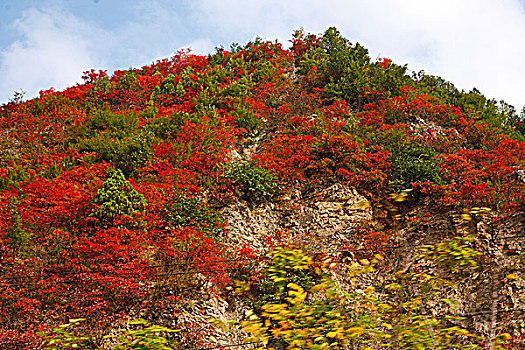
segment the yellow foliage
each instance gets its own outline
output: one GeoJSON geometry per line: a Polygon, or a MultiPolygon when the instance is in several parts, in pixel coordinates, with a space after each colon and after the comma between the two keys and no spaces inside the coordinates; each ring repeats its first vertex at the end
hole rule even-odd
{"type": "Polygon", "coordinates": [[[362,209],[366,209],[370,207],[371,205],[371,203],[367,200],[359,200],[361,201],[357,202],[358,206],[362,209]]]}
{"type": "MultiPolygon", "coordinates": [[[[445,328],[441,320],[423,313],[428,307],[429,296],[443,286],[452,285],[430,274],[399,271],[391,275],[395,280],[385,288],[376,287],[367,275],[375,272],[375,266],[385,259],[380,255],[375,255],[372,261],[364,259],[350,266],[349,271],[352,290],[345,292],[327,275],[317,275],[318,280],[311,280],[311,284],[292,276],[306,277],[307,268],[314,272],[314,261],[302,251],[279,249],[269,255],[273,258],[264,275],[275,284],[277,293],[272,301],[262,305],[258,312],[249,315],[249,320],[243,323],[246,331],[254,335],[250,340],[260,339],[264,344],[279,349],[343,349],[349,347],[363,349],[375,349],[392,348],[412,349],[477,348],[473,343],[465,347],[457,342],[459,338],[465,340],[474,336],[469,332],[456,326],[445,328]],[[413,288],[417,288],[419,294],[414,297],[413,288]]],[[[460,239],[426,248],[424,256],[442,259],[449,254],[468,260],[477,254],[461,245],[460,239]]]]}

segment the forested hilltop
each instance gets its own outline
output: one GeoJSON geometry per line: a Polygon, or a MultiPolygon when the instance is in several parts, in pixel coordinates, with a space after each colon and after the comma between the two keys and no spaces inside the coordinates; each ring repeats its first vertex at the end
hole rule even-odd
{"type": "Polygon", "coordinates": [[[258,40],[203,56],[184,51],[141,68],[115,72],[111,77],[103,71],[85,71],[84,82],[62,91],[40,91],[40,97],[25,102],[20,94],[0,108],[0,349],[8,349],[418,349],[512,349],[525,347],[524,218],[525,190],[525,122],[510,105],[486,97],[476,90],[464,93],[440,77],[412,72],[386,58],[372,59],[365,48],[342,37],[334,27],[319,36],[296,30],[287,50],[280,43],[258,40]]]}

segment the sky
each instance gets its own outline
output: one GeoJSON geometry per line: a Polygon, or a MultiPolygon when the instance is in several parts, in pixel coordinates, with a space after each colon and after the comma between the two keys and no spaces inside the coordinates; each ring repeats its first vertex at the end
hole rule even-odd
{"type": "Polygon", "coordinates": [[[368,48],[372,58],[386,57],[415,71],[423,70],[429,74],[441,76],[461,90],[469,91],[475,87],[488,98],[503,99],[520,110],[525,104],[525,0],[255,0],[0,0],[0,104],[10,101],[16,91],[24,90],[26,98],[36,97],[39,91],[53,88],[60,90],[82,81],[82,72],[91,69],[103,69],[111,73],[115,70],[142,66],[162,58],[169,57],[179,50],[189,48],[195,53],[204,54],[214,52],[216,47],[229,48],[232,43],[244,44],[258,36],[264,39],[277,40],[287,47],[293,31],[303,28],[306,33],[321,33],[333,25],[353,43],[358,42],[368,48]]]}

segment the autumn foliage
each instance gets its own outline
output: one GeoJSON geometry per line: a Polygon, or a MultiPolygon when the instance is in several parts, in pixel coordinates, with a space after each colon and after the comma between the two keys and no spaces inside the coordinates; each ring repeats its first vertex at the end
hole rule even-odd
{"type": "MultiPolygon", "coordinates": [[[[522,120],[506,104],[487,99],[477,91],[461,92],[440,78],[410,71],[386,58],[372,60],[363,46],[349,43],[333,27],[320,36],[296,31],[289,50],[277,43],[259,41],[202,56],[185,51],[141,68],[112,73],[90,70],[83,75],[84,82],[61,91],[41,91],[39,97],[26,101],[13,101],[0,108],[0,347],[8,349],[39,348],[45,334],[71,319],[85,318],[78,331],[88,338],[85,347],[102,347],[105,335],[130,316],[162,324],[155,311],[163,309],[165,317],[176,318],[186,296],[203,289],[217,294],[247,272],[247,264],[268,259],[248,247],[235,246],[219,211],[236,200],[255,202],[277,200],[293,187],[308,193],[335,183],[350,184],[369,199],[381,228],[371,226],[361,233],[371,256],[378,250],[387,255],[388,235],[401,221],[384,202],[404,190],[411,190],[395,214],[424,203],[427,211],[436,213],[485,206],[502,216],[524,209],[525,183],[518,175],[525,165],[525,147],[522,120]],[[255,144],[248,160],[240,161],[234,155],[255,144]]],[[[309,293],[327,294],[321,319],[335,324],[327,334],[311,325],[311,319],[296,320],[312,335],[331,340],[341,346],[364,334],[389,344],[384,331],[380,336],[373,332],[374,322],[357,312],[363,324],[349,329],[350,315],[338,313],[336,286],[320,275],[308,285],[278,281],[276,295],[285,298],[284,289],[289,292],[286,306],[265,306],[249,325],[257,336],[282,331],[284,344],[292,341],[293,334],[276,326],[283,307],[318,313],[300,302],[309,293]],[[267,329],[258,328],[262,315],[271,321],[267,329]]],[[[376,309],[387,307],[371,292],[360,297],[376,309]]],[[[455,335],[470,339],[471,334],[454,329],[440,337],[442,342],[455,335]]],[[[389,310],[391,325],[400,316],[389,310]]],[[[301,345],[314,344],[305,337],[301,345]]],[[[184,328],[176,337],[184,338],[184,328]]],[[[406,280],[421,278],[405,275],[406,280]]],[[[356,298],[352,307],[360,308],[356,298]]]]}

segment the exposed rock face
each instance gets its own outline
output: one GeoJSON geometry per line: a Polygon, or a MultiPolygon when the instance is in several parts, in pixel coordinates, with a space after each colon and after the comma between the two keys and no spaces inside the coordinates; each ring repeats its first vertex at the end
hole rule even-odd
{"type": "Polygon", "coordinates": [[[523,182],[525,182],[525,169],[518,169],[517,171],[516,169],[513,175],[513,178],[518,181],[523,182]]]}
{"type": "Polygon", "coordinates": [[[255,250],[264,248],[262,236],[285,229],[295,236],[308,236],[307,244],[312,250],[325,252],[329,254],[339,250],[341,242],[354,231],[355,226],[360,222],[372,219],[370,209],[361,209],[358,203],[365,200],[354,188],[340,184],[336,184],[319,192],[303,196],[299,190],[291,191],[278,202],[266,202],[262,204],[253,206],[246,202],[237,202],[227,207],[222,210],[223,217],[227,220],[230,233],[233,239],[243,242],[249,242],[255,250]]]}
{"type": "MultiPolygon", "coordinates": [[[[342,242],[348,240],[360,222],[371,220],[372,216],[370,209],[362,209],[358,203],[366,199],[353,188],[342,184],[336,184],[321,191],[304,195],[298,190],[292,190],[278,201],[256,204],[240,201],[230,204],[221,211],[223,217],[228,223],[229,237],[234,245],[244,246],[246,244],[261,252],[267,249],[264,238],[280,230],[286,230],[292,236],[298,237],[310,250],[332,254],[337,254],[341,247],[342,242]]],[[[206,343],[200,345],[235,344],[241,343],[248,335],[243,332],[241,326],[235,327],[236,331],[227,333],[210,325],[204,325],[211,319],[217,319],[225,322],[245,320],[245,312],[249,310],[249,305],[232,294],[227,298],[211,297],[208,301],[198,297],[190,303],[188,309],[182,312],[177,323],[179,327],[184,324],[186,329],[188,325],[201,325],[199,332],[200,339],[207,339],[206,343]]],[[[187,339],[190,344],[192,339],[187,339]]]]}
{"type": "Polygon", "coordinates": [[[200,347],[242,343],[249,335],[245,333],[240,325],[231,327],[235,330],[231,332],[226,332],[212,324],[209,320],[236,321],[244,319],[244,311],[248,310],[248,306],[242,304],[240,300],[231,300],[227,301],[220,297],[214,296],[207,300],[200,299],[191,300],[185,309],[181,311],[177,322],[177,326],[186,330],[192,330],[185,335],[185,345],[191,347],[200,347]]]}
{"type": "Polygon", "coordinates": [[[433,215],[425,224],[415,230],[406,229],[400,231],[397,240],[401,247],[401,255],[405,260],[418,253],[418,248],[425,244],[437,243],[453,237],[473,237],[471,248],[482,253],[477,260],[479,265],[478,269],[454,272],[433,268],[430,272],[454,283],[458,287],[445,290],[448,294],[440,297],[456,300],[459,304],[454,308],[435,308],[431,311],[436,315],[452,315],[465,316],[463,321],[450,321],[451,325],[458,325],[485,337],[493,337],[496,333],[502,333],[513,324],[512,318],[525,312],[525,277],[518,272],[525,270],[525,260],[520,254],[525,248],[523,237],[525,217],[522,213],[510,217],[502,223],[493,224],[494,215],[489,213],[466,220],[457,212],[447,212],[433,215]],[[510,274],[515,274],[516,278],[510,274]]]}
{"type": "MultiPolygon", "coordinates": [[[[472,248],[483,253],[477,269],[464,272],[449,272],[438,269],[430,271],[456,284],[458,288],[448,288],[441,297],[454,299],[459,302],[455,309],[437,306],[428,312],[438,315],[465,315],[467,319],[460,321],[450,321],[450,325],[457,325],[487,337],[498,327],[502,326],[513,314],[506,311],[525,308],[525,278],[516,271],[524,271],[525,260],[518,253],[525,249],[525,242],[522,237],[525,219],[522,215],[513,216],[497,227],[491,224],[493,215],[489,214],[464,220],[459,212],[436,213],[416,227],[401,228],[392,238],[391,244],[398,249],[394,251],[392,263],[401,269],[414,256],[422,245],[441,242],[447,238],[473,236],[472,248]],[[506,278],[511,273],[517,274],[517,279],[506,278]]],[[[344,242],[353,242],[358,226],[366,224],[373,220],[371,209],[362,207],[359,203],[367,200],[353,188],[342,184],[335,184],[325,189],[305,194],[297,189],[292,190],[277,201],[256,204],[243,201],[238,201],[227,206],[221,210],[223,218],[227,220],[232,244],[249,245],[256,250],[263,252],[267,249],[265,238],[283,229],[301,241],[310,250],[339,256],[344,242]]],[[[231,344],[242,343],[247,336],[239,325],[234,332],[225,333],[221,329],[203,325],[212,318],[224,321],[242,321],[250,305],[231,293],[223,298],[211,296],[208,300],[196,299],[186,312],[182,312],[178,323],[201,325],[201,339],[209,339],[204,345],[231,344]]],[[[349,261],[345,258],[336,278],[345,289],[346,280],[344,263],[349,261]]],[[[247,345],[246,349],[254,347],[247,345]]]]}

